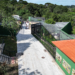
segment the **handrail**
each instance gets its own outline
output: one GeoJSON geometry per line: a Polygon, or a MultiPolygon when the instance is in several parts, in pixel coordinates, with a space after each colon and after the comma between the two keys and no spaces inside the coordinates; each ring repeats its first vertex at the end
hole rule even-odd
{"type": "Polygon", "coordinates": [[[1,61],[1,63],[6,62],[6,64],[10,64],[11,59],[12,58],[6,55],[2,54],[0,55],[1,59],[0,63],[1,61]]]}
{"type": "Polygon", "coordinates": [[[8,58],[12,58],[8,56],[7,55],[1,54],[0,56],[2,56],[8,58]]]}

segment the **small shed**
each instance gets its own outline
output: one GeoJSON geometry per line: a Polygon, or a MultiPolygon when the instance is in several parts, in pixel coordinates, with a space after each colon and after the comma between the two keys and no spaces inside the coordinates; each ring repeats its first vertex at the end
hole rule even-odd
{"type": "Polygon", "coordinates": [[[56,41],[52,41],[52,42],[56,47],[56,61],[57,63],[65,73],[67,75],[75,75],[75,39],[71,39],[73,40],[68,40],[56,41]]]}
{"type": "Polygon", "coordinates": [[[19,15],[12,15],[13,18],[19,21],[21,20],[19,15]]]}

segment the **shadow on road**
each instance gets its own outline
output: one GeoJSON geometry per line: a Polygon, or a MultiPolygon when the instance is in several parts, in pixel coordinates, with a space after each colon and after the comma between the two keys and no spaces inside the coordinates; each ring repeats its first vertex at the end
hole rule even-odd
{"type": "Polygon", "coordinates": [[[42,75],[41,72],[40,72],[37,70],[30,72],[29,73],[30,68],[25,69],[19,70],[22,75],[36,75],[39,74],[37,75],[42,75]]]}

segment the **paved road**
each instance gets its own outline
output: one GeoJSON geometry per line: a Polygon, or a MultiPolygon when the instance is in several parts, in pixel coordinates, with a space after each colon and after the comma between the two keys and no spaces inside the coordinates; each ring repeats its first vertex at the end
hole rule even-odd
{"type": "Polygon", "coordinates": [[[19,74],[17,75],[65,75],[63,72],[58,66],[52,57],[48,52],[49,51],[44,51],[45,49],[45,47],[36,39],[31,35],[31,31],[29,29],[25,29],[25,24],[21,25],[23,26],[21,30],[19,32],[17,36],[17,53],[23,52],[23,55],[19,57],[18,58],[18,70],[19,74]]]}

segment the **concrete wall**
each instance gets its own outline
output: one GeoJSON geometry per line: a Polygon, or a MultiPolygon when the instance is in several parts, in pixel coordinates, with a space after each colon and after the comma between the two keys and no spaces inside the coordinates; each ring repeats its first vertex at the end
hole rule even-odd
{"type": "Polygon", "coordinates": [[[71,60],[63,53],[57,48],[56,49],[56,61],[61,68],[65,73],[67,75],[75,75],[74,73],[75,71],[75,63],[71,60]]]}
{"type": "Polygon", "coordinates": [[[40,23],[38,22],[33,22],[29,21],[30,26],[32,24],[40,23]]]}

